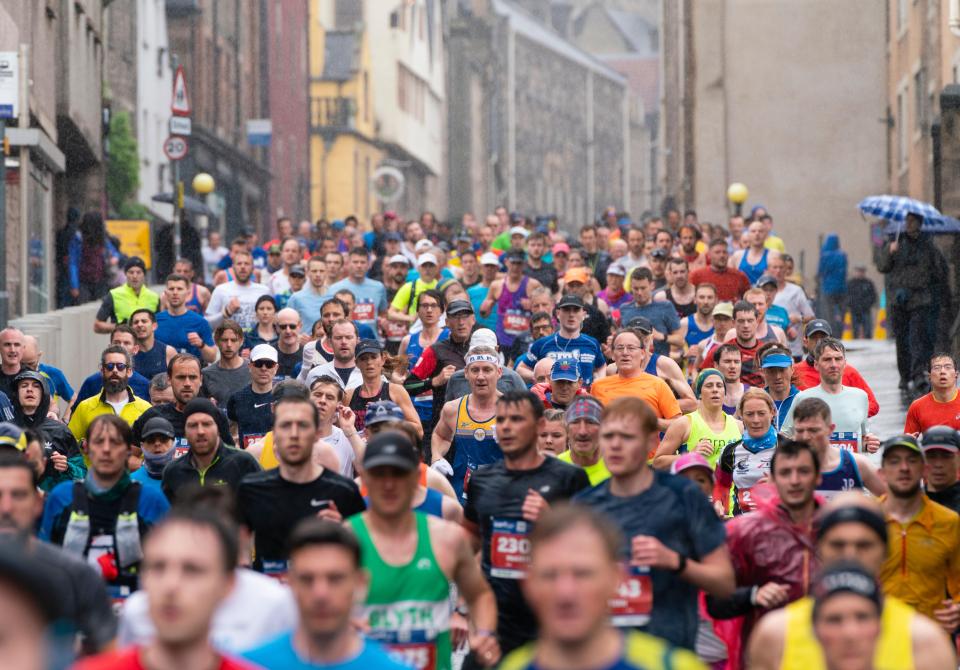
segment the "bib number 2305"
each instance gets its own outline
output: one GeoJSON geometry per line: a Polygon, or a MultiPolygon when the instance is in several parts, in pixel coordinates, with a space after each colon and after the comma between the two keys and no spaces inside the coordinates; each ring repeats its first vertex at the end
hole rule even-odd
{"type": "Polygon", "coordinates": [[[491,548],[490,556],[491,568],[490,574],[494,577],[512,579],[520,579],[525,576],[530,556],[530,546],[529,533],[532,525],[526,521],[518,519],[494,519],[492,525],[491,548]]]}

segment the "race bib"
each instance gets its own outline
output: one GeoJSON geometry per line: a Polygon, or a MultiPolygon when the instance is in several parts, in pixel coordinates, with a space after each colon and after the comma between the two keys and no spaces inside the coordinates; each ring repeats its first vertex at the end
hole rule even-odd
{"type": "Polygon", "coordinates": [[[408,325],[404,322],[392,320],[388,320],[384,328],[384,333],[387,340],[395,342],[401,340],[408,332],[408,325]]]}
{"type": "Polygon", "coordinates": [[[450,622],[450,604],[448,599],[434,602],[412,600],[386,604],[367,604],[364,608],[369,629],[366,636],[384,645],[393,657],[418,670],[434,670],[437,665],[436,638],[442,633],[449,630],[450,622]]]}
{"type": "Polygon", "coordinates": [[[389,654],[393,659],[402,664],[410,667],[416,670],[432,670],[437,667],[436,662],[437,658],[436,645],[432,643],[419,643],[401,644],[387,644],[386,648],[389,654]]]}
{"type": "Polygon", "coordinates": [[[177,459],[183,456],[188,452],[189,448],[189,443],[185,437],[174,437],[174,459],[177,459]]]}
{"type": "Polygon", "coordinates": [[[529,332],[530,322],[530,314],[523,310],[507,309],[502,316],[503,329],[506,334],[513,335],[521,335],[529,332]]]}
{"type": "Polygon", "coordinates": [[[750,489],[736,489],[736,498],[740,512],[743,513],[755,511],[756,507],[755,501],[753,500],[750,489]]]}
{"type": "Polygon", "coordinates": [[[616,595],[608,604],[612,623],[618,627],[640,627],[648,624],[653,606],[653,593],[652,580],[648,566],[630,566],[627,575],[621,581],[616,595]]]}
{"type": "Polygon", "coordinates": [[[288,584],[288,561],[284,560],[264,560],[262,563],[262,571],[264,575],[272,578],[284,584],[288,584]]]}
{"type": "Polygon", "coordinates": [[[242,443],[243,449],[248,449],[255,442],[264,438],[265,434],[261,433],[257,433],[251,434],[249,433],[244,435],[242,443]]]}
{"type": "Polygon", "coordinates": [[[376,317],[376,306],[371,302],[358,302],[354,307],[351,318],[356,321],[373,321],[376,317]]]}
{"type": "Polygon", "coordinates": [[[492,577],[512,579],[521,579],[525,577],[530,558],[530,545],[529,534],[532,528],[529,522],[519,519],[503,519],[493,518],[492,523],[492,529],[490,555],[491,568],[490,573],[492,577]]]}
{"type": "Polygon", "coordinates": [[[859,432],[844,431],[846,432],[835,432],[831,433],[830,440],[831,445],[835,446],[841,449],[854,453],[860,453],[862,444],[859,432]]]}
{"type": "Polygon", "coordinates": [[[114,585],[106,584],[106,590],[115,614],[119,616],[126,600],[132,593],[131,587],[127,586],[114,585]]]}

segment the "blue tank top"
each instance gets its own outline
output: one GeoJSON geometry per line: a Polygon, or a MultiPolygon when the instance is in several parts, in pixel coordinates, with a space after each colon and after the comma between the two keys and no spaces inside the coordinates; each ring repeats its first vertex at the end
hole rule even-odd
{"type": "Polygon", "coordinates": [[[140,374],[149,380],[156,374],[167,371],[167,365],[165,352],[167,344],[155,339],[153,348],[149,351],[140,350],[133,358],[134,369],[140,374]]]}
{"type": "Polygon", "coordinates": [[[657,367],[657,362],[661,355],[657,353],[652,353],[645,368],[645,372],[654,376],[658,376],[657,367]]]}
{"type": "Polygon", "coordinates": [[[685,337],[685,341],[688,346],[692,346],[697,344],[713,335],[715,329],[704,330],[700,329],[695,320],[692,314],[686,317],[687,323],[687,333],[685,337]]]}
{"type": "MultiPolygon", "coordinates": [[[[420,343],[420,338],[421,332],[417,332],[410,335],[406,351],[408,358],[408,367],[411,372],[422,355],[424,350],[420,343]]],[[[435,342],[443,341],[449,338],[449,329],[443,328],[435,342]]]]}
{"type": "Polygon", "coordinates": [[[428,488],[426,491],[426,496],[423,502],[413,510],[419,512],[441,518],[442,518],[442,510],[443,494],[433,489],[428,488]]]}
{"type": "Polygon", "coordinates": [[[748,263],[748,258],[749,248],[742,256],[738,269],[744,273],[748,278],[751,285],[754,285],[766,271],[767,267],[767,262],[769,250],[765,248],[759,262],[753,265],[748,263]]]}
{"type": "Polygon", "coordinates": [[[193,283],[191,296],[189,300],[185,302],[185,307],[189,310],[202,315],[203,311],[198,295],[197,283],[193,283]]]}
{"type": "Polygon", "coordinates": [[[494,414],[484,421],[478,421],[469,415],[468,400],[471,396],[468,394],[459,400],[457,412],[456,428],[451,447],[456,448],[452,468],[454,473],[452,483],[455,491],[462,504],[466,502],[464,491],[467,488],[470,474],[480,466],[496,462],[502,460],[503,456],[495,437],[496,415],[494,414]]]}
{"type": "Polygon", "coordinates": [[[840,449],[840,463],[834,470],[822,473],[822,481],[815,492],[828,500],[844,491],[863,489],[863,483],[856,460],[848,450],[840,449]]]}

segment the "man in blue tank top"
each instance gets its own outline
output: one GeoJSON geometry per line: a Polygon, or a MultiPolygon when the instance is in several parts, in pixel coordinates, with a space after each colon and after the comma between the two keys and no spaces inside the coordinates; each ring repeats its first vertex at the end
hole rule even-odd
{"type": "Polygon", "coordinates": [[[140,349],[133,357],[135,370],[147,379],[151,379],[157,374],[167,371],[167,363],[177,352],[173,347],[155,338],[155,333],[157,326],[156,316],[153,311],[144,308],[136,310],[131,314],[130,323],[140,349]]]}

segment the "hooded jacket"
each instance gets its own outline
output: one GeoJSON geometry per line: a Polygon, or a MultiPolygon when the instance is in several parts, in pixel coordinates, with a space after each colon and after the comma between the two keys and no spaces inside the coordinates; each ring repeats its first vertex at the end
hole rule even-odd
{"type": "Polygon", "coordinates": [[[822,293],[826,295],[841,295],[847,292],[846,280],[847,274],[847,254],[841,250],[838,235],[831,233],[826,236],[820,254],[818,273],[822,293]]]}
{"type": "Polygon", "coordinates": [[[890,252],[890,240],[876,254],[876,264],[879,271],[887,275],[888,305],[894,309],[914,310],[923,308],[933,303],[935,296],[934,291],[939,287],[946,286],[947,265],[943,255],[928,235],[920,234],[915,239],[904,233],[897,237],[897,250],[890,252]]]}

